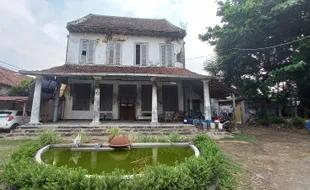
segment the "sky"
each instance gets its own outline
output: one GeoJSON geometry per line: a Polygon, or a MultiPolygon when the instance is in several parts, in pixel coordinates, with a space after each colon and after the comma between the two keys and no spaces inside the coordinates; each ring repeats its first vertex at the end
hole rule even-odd
{"type": "Polygon", "coordinates": [[[213,54],[213,47],[198,39],[198,35],[205,32],[207,27],[216,25],[220,22],[220,18],[216,16],[217,5],[214,0],[0,0],[0,10],[1,14],[0,21],[0,67],[3,61],[26,70],[39,70],[62,65],[65,63],[66,39],[68,32],[66,28],[66,23],[82,17],[90,13],[106,15],[147,18],[165,18],[176,26],[180,26],[180,22],[187,23],[187,35],[185,38],[186,68],[195,72],[206,74],[203,70],[203,63],[206,58],[192,59],[190,58],[213,54]]]}

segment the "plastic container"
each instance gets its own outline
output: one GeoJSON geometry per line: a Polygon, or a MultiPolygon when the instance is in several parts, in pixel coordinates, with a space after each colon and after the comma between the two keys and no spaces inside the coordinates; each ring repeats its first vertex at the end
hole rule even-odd
{"type": "Polygon", "coordinates": [[[307,124],[308,131],[310,134],[310,121],[308,121],[307,124]]]}

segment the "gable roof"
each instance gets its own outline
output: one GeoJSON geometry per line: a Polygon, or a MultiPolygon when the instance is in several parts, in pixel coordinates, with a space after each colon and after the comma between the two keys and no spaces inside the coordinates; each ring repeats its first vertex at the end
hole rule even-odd
{"type": "Polygon", "coordinates": [[[124,76],[128,75],[135,76],[144,76],[165,77],[169,77],[192,78],[212,78],[212,77],[199,74],[188,70],[184,68],[170,67],[158,67],[152,66],[154,67],[134,66],[118,66],[100,65],[86,64],[82,65],[78,64],[64,64],[64,65],[51,68],[39,71],[19,71],[23,74],[42,75],[65,76],[76,76],[74,75],[83,76],[104,76],[102,75],[111,76],[124,76]]]}
{"type": "Polygon", "coordinates": [[[157,36],[161,36],[179,38],[184,38],[186,35],[186,31],[172,24],[165,19],[150,19],[140,18],[122,17],[102,15],[90,14],[71,22],[67,22],[67,28],[69,32],[76,32],[80,33],[87,32],[96,33],[113,34],[136,35],[157,36]]]}
{"type": "Polygon", "coordinates": [[[0,66],[0,84],[8,86],[11,86],[19,84],[21,81],[26,80],[30,80],[31,78],[26,76],[20,75],[16,72],[0,66]]]}

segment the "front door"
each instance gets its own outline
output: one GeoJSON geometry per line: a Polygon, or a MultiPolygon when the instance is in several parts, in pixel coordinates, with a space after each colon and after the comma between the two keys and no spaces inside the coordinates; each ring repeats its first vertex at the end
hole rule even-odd
{"type": "Polygon", "coordinates": [[[136,86],[134,85],[120,85],[119,88],[120,107],[120,119],[123,120],[134,120],[135,118],[135,108],[136,90],[136,86]]]}

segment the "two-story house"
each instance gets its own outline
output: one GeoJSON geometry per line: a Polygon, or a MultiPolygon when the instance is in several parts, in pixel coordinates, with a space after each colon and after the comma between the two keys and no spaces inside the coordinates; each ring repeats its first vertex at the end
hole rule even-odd
{"type": "MultiPolygon", "coordinates": [[[[161,114],[178,112],[183,113],[194,109],[202,112],[206,119],[211,119],[209,82],[213,77],[203,75],[192,72],[185,68],[185,58],[184,39],[186,31],[172,24],[165,19],[148,19],[108,16],[90,14],[84,17],[68,23],[66,28],[69,32],[67,40],[66,60],[64,65],[40,71],[20,71],[21,74],[36,75],[36,85],[32,109],[31,124],[38,124],[42,77],[51,79],[67,85],[64,95],[63,119],[91,119],[93,125],[99,125],[101,119],[126,120],[133,120],[150,119],[152,124],[158,124],[158,119],[161,114]]],[[[229,89],[224,92],[229,93],[229,89]]]]}

